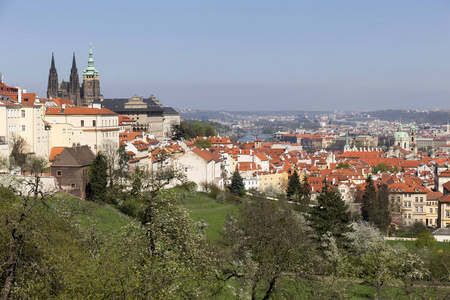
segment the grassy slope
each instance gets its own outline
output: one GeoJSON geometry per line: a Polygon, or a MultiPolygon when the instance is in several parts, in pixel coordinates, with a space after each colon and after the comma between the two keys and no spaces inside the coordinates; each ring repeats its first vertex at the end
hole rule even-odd
{"type": "Polygon", "coordinates": [[[60,193],[56,195],[56,197],[48,202],[49,206],[54,207],[59,210],[63,210],[74,215],[79,221],[81,226],[91,226],[94,222],[98,227],[99,229],[106,230],[111,230],[112,232],[116,232],[124,226],[130,224],[130,221],[101,205],[88,201],[83,200],[60,193]]]}
{"type": "Polygon", "coordinates": [[[228,203],[218,203],[213,199],[209,197],[204,193],[199,193],[193,194],[181,189],[173,189],[179,195],[186,194],[183,201],[193,220],[196,221],[205,220],[208,225],[206,231],[207,239],[212,242],[219,240],[221,232],[225,224],[227,216],[231,214],[235,216],[240,208],[236,205],[228,203]]]}
{"type": "MultiPolygon", "coordinates": [[[[198,221],[204,219],[208,224],[206,231],[208,240],[213,243],[220,239],[220,233],[226,221],[226,217],[231,214],[236,216],[239,210],[239,206],[229,203],[218,203],[203,193],[192,194],[182,189],[173,189],[176,194],[180,195],[185,194],[182,201],[190,213],[193,220],[198,221]]],[[[76,198],[60,194],[57,199],[48,203],[52,206],[57,205],[61,208],[73,212],[83,226],[91,226],[95,222],[99,228],[109,230],[115,232],[131,222],[103,206],[87,201],[80,200],[76,198]]],[[[353,284],[347,290],[349,299],[368,299],[372,298],[375,292],[374,288],[365,285],[357,284],[353,284]]],[[[403,244],[408,249],[414,246],[414,241],[387,241],[391,245],[403,244]]],[[[450,250],[450,243],[438,243],[438,248],[450,250]]],[[[218,295],[218,299],[226,299],[230,296],[229,291],[224,291],[223,295],[218,295]]],[[[384,292],[391,293],[397,289],[385,286],[384,292]]]]}

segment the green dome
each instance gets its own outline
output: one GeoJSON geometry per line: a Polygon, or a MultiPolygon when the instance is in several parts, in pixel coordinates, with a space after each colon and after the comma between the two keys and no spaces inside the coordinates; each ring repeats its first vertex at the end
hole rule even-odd
{"type": "Polygon", "coordinates": [[[88,66],[83,72],[84,75],[89,75],[94,76],[98,75],[98,71],[94,66],[94,60],[92,54],[92,45],[91,43],[90,47],[88,63],[88,66]]]}
{"type": "Polygon", "coordinates": [[[396,139],[409,139],[409,137],[408,133],[403,131],[403,125],[400,123],[398,126],[397,131],[394,132],[393,137],[396,139]]]}
{"type": "Polygon", "coordinates": [[[413,122],[410,128],[410,132],[412,133],[416,133],[417,132],[417,128],[413,122]]]}
{"type": "Polygon", "coordinates": [[[394,131],[393,137],[396,139],[409,139],[409,137],[408,133],[401,131],[402,132],[397,131],[395,133],[394,131]]]}

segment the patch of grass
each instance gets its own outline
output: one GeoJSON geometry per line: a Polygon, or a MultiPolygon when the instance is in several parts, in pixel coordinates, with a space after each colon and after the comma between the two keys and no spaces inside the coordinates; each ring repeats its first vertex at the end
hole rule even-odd
{"type": "Polygon", "coordinates": [[[89,201],[79,199],[63,193],[57,193],[54,198],[48,200],[48,205],[66,215],[72,216],[79,221],[81,226],[86,227],[91,226],[94,219],[99,228],[113,232],[116,232],[124,226],[130,224],[130,221],[107,208],[99,204],[89,201]]]}
{"type": "Polygon", "coordinates": [[[207,193],[198,192],[194,194],[182,189],[174,188],[173,191],[178,195],[179,195],[182,202],[186,207],[194,221],[199,221],[203,219],[208,225],[206,228],[206,234],[208,241],[215,242],[220,239],[220,235],[225,224],[228,215],[237,215],[239,210],[239,206],[229,203],[217,203],[215,199],[210,198],[207,193]]]}
{"type": "MultiPolygon", "coordinates": [[[[387,240],[388,244],[392,246],[401,245],[405,247],[407,249],[413,249],[414,247],[415,241],[395,241],[387,240]]],[[[437,249],[439,250],[450,251],[450,242],[437,242],[437,249]]]]}

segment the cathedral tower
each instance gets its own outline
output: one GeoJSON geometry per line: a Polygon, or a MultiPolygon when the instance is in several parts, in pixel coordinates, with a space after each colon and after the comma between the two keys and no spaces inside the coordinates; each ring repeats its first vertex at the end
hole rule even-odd
{"type": "Polygon", "coordinates": [[[75,53],[73,53],[73,59],[71,71],[70,76],[68,92],[69,94],[69,99],[77,106],[81,105],[81,100],[80,87],[79,80],[78,71],[76,66],[75,53]]]}
{"type": "Polygon", "coordinates": [[[52,57],[51,66],[49,73],[48,84],[47,94],[47,98],[54,97],[52,98],[57,98],[58,96],[58,76],[57,71],[55,67],[54,57],[54,53],[52,53],[52,57]]]}
{"type": "Polygon", "coordinates": [[[101,99],[98,71],[94,66],[94,60],[92,54],[92,45],[91,43],[90,48],[88,63],[88,67],[84,70],[83,75],[83,105],[89,105],[95,99],[101,99]]]}

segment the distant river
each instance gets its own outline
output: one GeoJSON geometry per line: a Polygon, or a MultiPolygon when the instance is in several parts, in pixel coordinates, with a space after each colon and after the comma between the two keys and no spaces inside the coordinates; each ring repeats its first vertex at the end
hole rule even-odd
{"type": "Polygon", "coordinates": [[[255,139],[255,135],[262,141],[263,141],[268,138],[272,137],[272,135],[271,134],[253,133],[249,133],[238,139],[241,142],[253,142],[255,139]]]}

